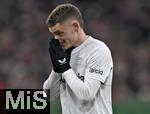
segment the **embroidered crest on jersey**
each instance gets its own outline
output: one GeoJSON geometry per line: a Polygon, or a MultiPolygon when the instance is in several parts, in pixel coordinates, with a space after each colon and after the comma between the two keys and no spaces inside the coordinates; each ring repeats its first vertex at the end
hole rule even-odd
{"type": "Polygon", "coordinates": [[[82,61],[82,58],[81,57],[77,57],[76,60],[77,65],[80,65],[82,61]]]}

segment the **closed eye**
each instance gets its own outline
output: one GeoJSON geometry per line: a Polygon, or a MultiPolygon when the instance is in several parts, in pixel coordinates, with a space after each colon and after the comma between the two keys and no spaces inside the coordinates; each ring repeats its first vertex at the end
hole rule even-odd
{"type": "Polygon", "coordinates": [[[53,34],[57,36],[58,36],[62,37],[64,33],[65,32],[55,31],[53,34]]]}

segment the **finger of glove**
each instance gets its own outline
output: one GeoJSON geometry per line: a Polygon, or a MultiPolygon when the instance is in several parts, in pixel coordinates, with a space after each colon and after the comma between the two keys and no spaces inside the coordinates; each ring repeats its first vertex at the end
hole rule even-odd
{"type": "Polygon", "coordinates": [[[70,48],[65,51],[68,55],[71,55],[71,53],[74,48],[75,47],[72,47],[70,48]]]}
{"type": "Polygon", "coordinates": [[[49,51],[51,59],[53,59],[54,58],[56,54],[52,47],[49,47],[49,51]]]}
{"type": "Polygon", "coordinates": [[[54,54],[52,55],[56,54],[56,52],[54,46],[53,47],[51,40],[49,43],[49,50],[50,54],[54,54]]]}
{"type": "Polygon", "coordinates": [[[54,39],[51,44],[52,46],[52,47],[57,55],[59,55],[59,57],[65,56],[64,55],[64,51],[58,40],[56,40],[54,39]]]}
{"type": "Polygon", "coordinates": [[[71,53],[74,48],[75,47],[72,47],[68,49],[64,52],[68,55],[67,57],[69,58],[67,58],[70,63],[71,53]]]}
{"type": "Polygon", "coordinates": [[[60,44],[58,39],[53,39],[52,43],[54,44],[52,44],[56,49],[58,51],[63,51],[63,49],[61,45],[60,44]]]}
{"type": "Polygon", "coordinates": [[[52,64],[54,69],[57,71],[57,59],[55,53],[52,48],[49,48],[50,55],[52,64]]]}
{"type": "Polygon", "coordinates": [[[57,49],[54,43],[53,39],[49,42],[49,46],[50,50],[48,50],[55,54],[57,53],[57,49]]]}
{"type": "Polygon", "coordinates": [[[50,42],[50,50],[49,50],[51,54],[51,60],[57,61],[57,59],[61,59],[65,57],[66,57],[64,53],[64,50],[61,51],[61,50],[62,49],[57,47],[58,43],[59,42],[57,42],[53,40],[53,41],[50,42]]]}

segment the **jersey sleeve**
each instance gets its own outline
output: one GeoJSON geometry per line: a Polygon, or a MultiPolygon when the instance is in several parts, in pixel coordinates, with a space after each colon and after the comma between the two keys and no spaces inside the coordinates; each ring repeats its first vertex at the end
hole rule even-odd
{"type": "Polygon", "coordinates": [[[102,47],[97,49],[90,54],[90,56],[87,61],[87,67],[85,73],[85,77],[86,75],[85,79],[89,79],[90,78],[95,79],[101,82],[101,83],[105,83],[105,81],[109,75],[113,67],[112,56],[111,58],[111,53],[108,47],[106,46],[107,47],[102,47]]]}
{"type": "Polygon", "coordinates": [[[58,75],[61,75],[57,73],[52,70],[52,71],[49,76],[47,80],[44,82],[43,87],[43,88],[46,93],[50,98],[50,101],[53,101],[57,99],[59,95],[60,89],[60,84],[61,76],[58,75]]]}
{"type": "Polygon", "coordinates": [[[76,95],[80,100],[90,100],[94,98],[101,84],[99,81],[91,79],[88,79],[85,81],[84,82],[79,79],[76,75],[74,71],[70,68],[70,69],[63,73],[62,75],[66,81],[69,86],[76,95]]]}

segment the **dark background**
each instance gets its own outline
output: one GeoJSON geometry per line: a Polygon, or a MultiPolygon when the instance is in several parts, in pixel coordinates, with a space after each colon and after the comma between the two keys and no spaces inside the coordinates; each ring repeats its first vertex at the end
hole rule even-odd
{"type": "MultiPolygon", "coordinates": [[[[132,113],[138,114],[140,111],[144,114],[150,113],[150,20],[150,0],[70,0],[69,2],[75,5],[78,6],[82,13],[85,23],[85,29],[87,34],[91,35],[96,38],[103,41],[108,45],[112,52],[114,63],[113,95],[114,114],[125,114],[128,110],[132,113]],[[135,110],[139,110],[136,113],[135,110]]],[[[35,88],[41,89],[51,70],[51,66],[50,59],[48,51],[48,40],[51,35],[45,23],[47,17],[55,6],[61,3],[68,2],[69,1],[57,0],[1,0],[0,3],[0,88],[19,89],[37,89],[35,88]]]]}

